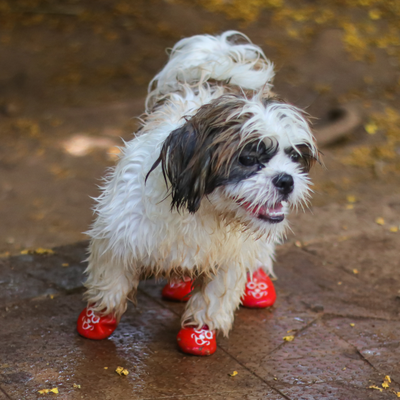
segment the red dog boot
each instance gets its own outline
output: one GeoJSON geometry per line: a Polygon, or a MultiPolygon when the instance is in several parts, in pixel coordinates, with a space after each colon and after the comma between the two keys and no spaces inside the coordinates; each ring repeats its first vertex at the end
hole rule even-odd
{"type": "Polygon", "coordinates": [[[245,288],[245,292],[242,298],[242,306],[250,308],[263,308],[272,306],[275,302],[276,298],[276,293],[272,282],[268,276],[263,270],[264,269],[260,268],[254,272],[251,280],[250,274],[248,273],[246,286],[245,288]]]}
{"type": "Polygon", "coordinates": [[[215,352],[217,347],[216,340],[216,332],[213,330],[209,330],[208,326],[204,325],[201,329],[197,329],[193,327],[186,327],[181,329],[178,334],[177,337],[178,346],[184,353],[201,356],[206,356],[211,355],[215,352]]]}
{"type": "Polygon", "coordinates": [[[86,307],[81,313],[78,318],[77,325],[77,330],[80,335],[86,338],[97,340],[105,339],[111,335],[117,327],[118,324],[115,318],[111,315],[101,317],[96,315],[92,308],[86,307]]]}
{"type": "Polygon", "coordinates": [[[189,300],[193,282],[190,278],[186,277],[182,279],[182,278],[175,277],[170,280],[170,282],[165,285],[162,291],[162,296],[164,299],[185,302],[189,300]]]}

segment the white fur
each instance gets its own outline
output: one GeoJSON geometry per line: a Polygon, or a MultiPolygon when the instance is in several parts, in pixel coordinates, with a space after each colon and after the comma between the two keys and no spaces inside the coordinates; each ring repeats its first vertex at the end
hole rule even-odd
{"type": "Polygon", "coordinates": [[[261,48],[251,43],[247,36],[237,31],[228,31],[219,36],[199,35],[180,40],[172,49],[169,61],[162,71],[155,76],[149,86],[149,95],[146,101],[147,109],[151,106],[154,99],[180,89],[181,84],[186,84],[198,86],[211,79],[222,81],[227,81],[244,89],[260,90],[265,87],[269,90],[274,74],[273,65],[265,56],[261,48]],[[232,38],[238,38],[248,43],[232,45],[232,38]]]}
{"type": "Polygon", "coordinates": [[[307,200],[309,179],[283,151],[286,147],[307,142],[316,153],[312,135],[306,121],[295,107],[284,104],[272,103],[265,108],[259,99],[273,76],[272,64],[266,59],[261,49],[250,43],[238,45],[229,42],[229,38],[238,32],[227,32],[217,37],[203,35],[181,40],[173,49],[168,64],[154,79],[153,91],[148,94],[147,105],[164,97],[164,102],[148,115],[140,135],[126,144],[118,164],[106,179],[95,209],[97,217],[89,234],[91,238],[86,297],[98,312],[113,313],[119,318],[125,310],[127,298],[133,299],[142,272],[166,274],[180,272],[201,275],[201,288],[190,298],[182,322],[221,330],[226,335],[231,328],[234,310],[238,307],[245,286],[247,270],[252,272],[262,265],[271,275],[275,244],[281,239],[287,226],[286,221],[275,225],[259,220],[239,205],[237,199],[243,199],[254,204],[275,204],[277,195],[271,179],[279,173],[285,172],[294,176],[294,190],[283,210],[288,214],[289,206],[296,206],[307,200]],[[274,138],[279,144],[278,154],[256,175],[238,183],[219,187],[203,199],[199,210],[193,214],[172,210],[160,165],[145,179],[147,174],[158,157],[164,141],[172,131],[179,127],[202,106],[224,94],[226,86],[214,86],[205,84],[208,79],[227,80],[245,89],[255,89],[255,95],[249,99],[245,98],[245,111],[255,115],[242,126],[241,138],[257,130],[261,140],[274,138]],[[236,223],[222,217],[229,214],[236,223]]]}

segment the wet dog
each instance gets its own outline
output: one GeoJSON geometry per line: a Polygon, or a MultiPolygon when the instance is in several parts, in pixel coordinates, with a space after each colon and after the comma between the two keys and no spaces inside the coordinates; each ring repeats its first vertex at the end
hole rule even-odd
{"type": "Polygon", "coordinates": [[[318,151],[305,113],[280,99],[271,92],[271,82],[274,75],[273,66],[260,48],[239,32],[230,31],[218,36],[201,35],[181,40],[173,48],[167,65],[151,82],[146,103],[147,112],[137,136],[125,146],[117,166],[107,177],[95,209],[97,217],[89,233],[91,238],[85,297],[90,307],[81,314],[77,330],[84,336],[94,338],[106,337],[114,330],[127,305],[127,299],[134,301],[140,276],[188,276],[195,279],[195,287],[182,318],[182,333],[188,332],[186,340],[178,336],[182,350],[196,354],[211,354],[215,348],[215,330],[228,334],[245,288],[247,276],[261,267],[271,274],[275,246],[286,233],[288,210],[306,205],[310,192],[309,169],[318,158],[318,151]],[[99,337],[94,337],[103,323],[110,327],[99,337]],[[194,349],[199,342],[202,351],[194,349]]]}

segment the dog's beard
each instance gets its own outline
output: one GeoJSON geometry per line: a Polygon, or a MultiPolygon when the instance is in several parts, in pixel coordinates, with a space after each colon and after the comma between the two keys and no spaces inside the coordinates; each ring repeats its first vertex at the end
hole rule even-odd
{"type": "Polygon", "coordinates": [[[234,227],[257,237],[264,236],[269,239],[275,241],[279,240],[284,237],[289,226],[287,217],[291,209],[303,208],[308,206],[308,200],[310,196],[309,179],[307,174],[299,173],[294,176],[295,186],[293,192],[288,195],[284,196],[278,193],[271,180],[260,174],[244,180],[238,183],[225,185],[216,189],[213,193],[208,196],[209,200],[224,221],[234,227]]]}

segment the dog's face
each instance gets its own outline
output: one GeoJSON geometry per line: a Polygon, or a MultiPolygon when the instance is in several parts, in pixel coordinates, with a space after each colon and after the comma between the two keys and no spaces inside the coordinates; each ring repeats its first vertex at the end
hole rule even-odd
{"type": "Polygon", "coordinates": [[[238,223],[243,227],[260,234],[281,234],[285,227],[285,217],[290,208],[305,205],[310,193],[308,171],[319,155],[307,121],[299,110],[272,98],[260,100],[256,98],[248,100],[232,95],[225,95],[202,107],[181,127],[172,132],[165,141],[160,156],[153,166],[149,174],[160,164],[172,197],[171,208],[186,209],[193,214],[198,211],[203,201],[210,201],[222,218],[231,223],[238,223]]]}

